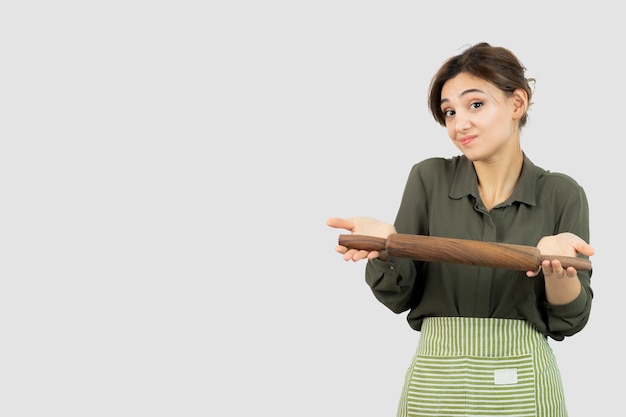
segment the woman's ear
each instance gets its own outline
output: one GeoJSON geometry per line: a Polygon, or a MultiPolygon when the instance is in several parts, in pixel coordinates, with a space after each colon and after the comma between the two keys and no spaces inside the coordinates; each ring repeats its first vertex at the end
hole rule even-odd
{"type": "Polygon", "coordinates": [[[513,115],[515,119],[521,119],[526,113],[528,109],[528,96],[527,92],[522,89],[516,89],[513,93],[512,97],[513,101],[513,115]]]}

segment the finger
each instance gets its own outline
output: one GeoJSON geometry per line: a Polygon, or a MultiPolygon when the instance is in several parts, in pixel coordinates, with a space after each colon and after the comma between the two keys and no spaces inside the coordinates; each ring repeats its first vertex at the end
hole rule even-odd
{"type": "Polygon", "coordinates": [[[347,248],[347,247],[341,245],[337,245],[335,248],[336,252],[343,254],[345,254],[348,249],[347,248]]]}
{"type": "Polygon", "coordinates": [[[357,261],[367,258],[369,251],[362,250],[358,250],[352,258],[352,260],[356,262],[357,261]]]}
{"type": "Polygon", "coordinates": [[[585,255],[589,256],[593,255],[595,251],[593,247],[583,239],[575,235],[571,235],[575,237],[574,238],[572,245],[577,253],[581,253],[585,255]]]}
{"type": "Polygon", "coordinates": [[[527,277],[536,277],[541,272],[542,268],[542,267],[540,264],[537,269],[537,270],[534,271],[530,270],[526,272],[527,277]]]}
{"type": "Polygon", "coordinates": [[[371,251],[370,253],[369,251],[368,257],[367,255],[368,260],[374,259],[379,257],[380,256],[380,252],[378,251],[371,251]]]}
{"type": "Polygon", "coordinates": [[[592,256],[595,252],[594,248],[590,245],[586,243],[585,243],[579,248],[577,248],[577,251],[587,256],[592,256]]]}
{"type": "Polygon", "coordinates": [[[563,276],[564,270],[560,261],[558,260],[553,260],[551,261],[551,265],[552,273],[555,274],[563,276]]]}
{"type": "Polygon", "coordinates": [[[352,249],[348,250],[343,254],[343,259],[346,261],[353,260],[354,257],[357,251],[358,250],[352,249]]]}
{"type": "Polygon", "coordinates": [[[552,267],[551,261],[547,260],[544,260],[541,264],[541,269],[545,277],[549,277],[553,274],[552,267]]]}
{"type": "Polygon", "coordinates": [[[339,227],[342,221],[342,219],[334,217],[333,217],[326,219],[326,224],[331,227],[339,227]]]}
{"type": "Polygon", "coordinates": [[[334,228],[341,228],[352,231],[354,228],[354,222],[348,219],[336,218],[329,218],[326,222],[327,225],[334,228]]]}

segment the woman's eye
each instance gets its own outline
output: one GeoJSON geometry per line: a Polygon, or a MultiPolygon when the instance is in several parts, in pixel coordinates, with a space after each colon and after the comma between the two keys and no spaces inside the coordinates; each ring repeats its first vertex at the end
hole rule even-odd
{"type": "Polygon", "coordinates": [[[481,102],[474,102],[470,104],[470,107],[474,109],[479,108],[484,104],[481,102]]]}
{"type": "Polygon", "coordinates": [[[455,113],[455,111],[453,110],[444,110],[443,113],[445,117],[452,117],[455,113]]]}

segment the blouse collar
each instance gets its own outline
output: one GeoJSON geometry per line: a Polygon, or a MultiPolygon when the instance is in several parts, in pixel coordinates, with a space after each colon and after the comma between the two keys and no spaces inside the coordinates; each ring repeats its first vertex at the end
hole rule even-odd
{"type": "MultiPolygon", "coordinates": [[[[536,197],[535,192],[537,179],[544,171],[540,168],[534,165],[524,152],[522,171],[518,182],[512,194],[504,203],[507,205],[517,201],[529,205],[536,205],[536,197]]],[[[472,195],[475,199],[479,197],[477,181],[477,176],[472,162],[463,155],[460,155],[457,169],[452,182],[449,197],[455,199],[460,199],[468,195],[472,195]]]]}

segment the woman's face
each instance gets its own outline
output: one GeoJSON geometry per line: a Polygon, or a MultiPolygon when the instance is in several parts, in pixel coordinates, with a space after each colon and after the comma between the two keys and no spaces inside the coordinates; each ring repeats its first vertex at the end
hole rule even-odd
{"type": "Polygon", "coordinates": [[[443,86],[441,94],[441,109],[445,116],[446,128],[449,136],[457,148],[472,161],[490,160],[495,157],[502,156],[509,152],[519,152],[519,135],[520,103],[519,96],[514,95],[509,97],[493,84],[465,73],[461,73],[455,77],[447,81],[443,86]]]}

